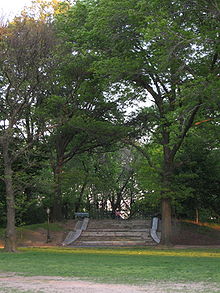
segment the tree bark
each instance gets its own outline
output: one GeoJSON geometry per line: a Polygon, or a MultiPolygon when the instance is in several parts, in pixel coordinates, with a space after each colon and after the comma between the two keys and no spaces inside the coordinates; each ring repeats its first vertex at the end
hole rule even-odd
{"type": "Polygon", "coordinates": [[[85,189],[87,185],[87,177],[86,177],[83,184],[81,189],[80,192],[79,196],[76,201],[75,208],[75,212],[79,212],[80,210],[80,209],[82,202],[83,197],[85,189]]]}
{"type": "Polygon", "coordinates": [[[61,181],[62,169],[63,165],[62,160],[59,160],[55,168],[54,169],[54,196],[53,201],[52,216],[52,220],[55,221],[61,221],[63,220],[62,205],[62,198],[61,181]]]}
{"type": "Polygon", "coordinates": [[[163,147],[164,155],[164,165],[162,183],[163,181],[163,189],[161,193],[161,201],[162,225],[161,238],[160,245],[167,246],[171,246],[172,244],[172,222],[171,201],[171,197],[170,193],[172,189],[172,184],[174,169],[174,164],[172,156],[172,152],[168,145],[169,141],[169,132],[165,130],[164,129],[163,135],[164,143],[163,147]]]}
{"type": "Polygon", "coordinates": [[[4,180],[6,189],[6,193],[7,215],[7,223],[5,239],[5,243],[4,250],[8,252],[16,252],[16,239],[15,218],[15,202],[13,185],[12,176],[13,173],[12,168],[12,164],[11,160],[9,156],[9,144],[8,140],[5,140],[2,145],[3,150],[4,170],[4,180]]]}
{"type": "Polygon", "coordinates": [[[199,209],[197,208],[195,209],[196,215],[196,222],[198,225],[199,221],[199,209]]]}
{"type": "Polygon", "coordinates": [[[173,245],[172,244],[172,238],[171,240],[172,232],[172,226],[171,207],[171,200],[168,198],[162,198],[161,201],[162,219],[162,225],[161,238],[160,245],[169,246],[173,245]]]}

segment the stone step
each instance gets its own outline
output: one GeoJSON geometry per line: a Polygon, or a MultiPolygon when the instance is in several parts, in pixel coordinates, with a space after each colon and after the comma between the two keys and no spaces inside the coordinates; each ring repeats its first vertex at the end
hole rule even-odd
{"type": "Polygon", "coordinates": [[[106,220],[90,220],[87,229],[83,231],[80,237],[76,241],[71,244],[71,246],[91,247],[120,246],[152,246],[156,244],[152,239],[150,235],[150,221],[146,220],[114,220],[110,219],[106,220]]]}
{"type": "Polygon", "coordinates": [[[102,226],[109,227],[107,226],[116,227],[129,227],[127,228],[132,227],[147,227],[151,225],[147,223],[143,224],[131,224],[125,223],[121,224],[113,223],[101,223],[97,224],[90,221],[90,224],[88,225],[95,227],[104,227],[102,226]]]}
{"type": "Polygon", "coordinates": [[[114,241],[110,241],[106,240],[108,241],[76,241],[73,246],[94,246],[94,247],[98,246],[102,247],[101,246],[105,247],[103,246],[144,246],[149,245],[147,246],[152,246],[156,245],[154,243],[149,241],[149,242],[138,240],[134,240],[114,241]]]}
{"type": "Polygon", "coordinates": [[[121,228],[120,229],[114,228],[105,228],[103,227],[99,229],[93,228],[89,228],[88,226],[87,231],[92,232],[104,232],[108,233],[113,232],[125,232],[129,233],[133,232],[142,233],[149,233],[150,229],[151,228],[137,229],[131,229],[123,228],[125,229],[121,228]]]}
{"type": "Polygon", "coordinates": [[[137,237],[133,236],[135,237],[129,236],[131,237],[121,236],[116,237],[114,236],[99,237],[95,236],[80,236],[79,240],[88,241],[92,240],[93,241],[102,241],[109,240],[114,241],[114,240],[118,241],[123,240],[138,240],[136,241],[142,240],[140,241],[145,240],[143,241],[147,240],[151,240],[151,237],[147,235],[142,237],[137,237]]]}
{"type": "Polygon", "coordinates": [[[89,225],[92,226],[96,227],[105,226],[114,226],[112,227],[118,226],[131,227],[138,226],[142,227],[149,226],[151,225],[151,221],[146,221],[148,220],[143,221],[137,220],[138,221],[121,220],[103,220],[105,221],[99,220],[90,220],[90,221],[89,225]]]}
{"type": "Polygon", "coordinates": [[[115,228],[103,228],[103,227],[99,229],[93,228],[89,228],[88,226],[87,231],[93,232],[97,232],[96,231],[101,233],[102,232],[130,232],[128,233],[135,232],[144,232],[149,233],[150,229],[146,228],[140,229],[129,229],[123,228],[125,229],[121,228],[119,229],[115,228]]]}
{"type": "Polygon", "coordinates": [[[116,237],[120,236],[133,237],[145,237],[150,234],[149,231],[130,231],[92,231],[88,230],[83,232],[82,236],[84,236],[91,237],[89,236],[98,237],[116,237]]]}
{"type": "Polygon", "coordinates": [[[136,219],[135,221],[135,219],[131,220],[117,219],[90,219],[91,221],[99,223],[99,222],[106,223],[114,222],[121,223],[141,223],[150,222],[151,220],[146,219],[142,220],[138,219],[140,220],[136,219]]]}
{"type": "Polygon", "coordinates": [[[116,229],[123,230],[121,229],[134,230],[145,229],[149,229],[152,227],[149,225],[135,225],[131,226],[127,225],[98,225],[89,224],[88,227],[90,229],[116,229]]]}
{"type": "Polygon", "coordinates": [[[130,220],[118,219],[120,220],[116,219],[89,219],[93,222],[102,223],[107,223],[111,222],[112,224],[112,222],[119,223],[144,223],[149,222],[152,220],[144,219],[143,220],[137,219],[130,220]]]}

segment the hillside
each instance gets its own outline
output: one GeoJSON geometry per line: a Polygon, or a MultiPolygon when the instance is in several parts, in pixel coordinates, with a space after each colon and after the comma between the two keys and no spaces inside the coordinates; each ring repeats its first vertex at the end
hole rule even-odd
{"type": "MultiPolygon", "coordinates": [[[[59,246],[65,238],[69,231],[73,230],[76,222],[75,220],[70,220],[65,223],[56,223],[50,224],[50,237],[51,241],[47,243],[47,224],[41,224],[21,227],[17,229],[18,246],[59,246]]],[[[173,224],[173,241],[174,245],[204,245],[208,246],[210,245],[214,246],[216,245],[220,245],[220,225],[209,225],[204,223],[196,224],[192,222],[188,222],[178,221],[173,224]]],[[[4,242],[4,234],[2,228],[0,235],[0,246],[3,246],[4,242]]]]}
{"type": "Polygon", "coordinates": [[[199,223],[197,224],[193,222],[187,221],[177,221],[173,226],[173,243],[176,245],[220,245],[220,225],[209,224],[205,223],[199,223]]]}

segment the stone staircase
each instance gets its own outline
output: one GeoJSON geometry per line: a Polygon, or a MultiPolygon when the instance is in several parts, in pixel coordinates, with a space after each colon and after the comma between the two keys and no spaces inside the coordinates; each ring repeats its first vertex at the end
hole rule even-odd
{"type": "Polygon", "coordinates": [[[69,246],[78,247],[90,247],[123,246],[152,246],[157,244],[152,240],[150,234],[150,220],[90,220],[87,229],[83,231],[80,237],[69,246]]]}

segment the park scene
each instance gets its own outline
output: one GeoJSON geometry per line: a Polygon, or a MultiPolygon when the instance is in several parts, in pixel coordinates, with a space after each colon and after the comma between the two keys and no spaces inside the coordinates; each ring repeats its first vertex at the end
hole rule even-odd
{"type": "Polygon", "coordinates": [[[65,293],[139,293],[143,292],[160,293],[211,293],[220,292],[220,6],[219,0],[50,0],[18,0],[10,3],[15,8],[11,16],[8,12],[10,1],[0,5],[0,292],[11,293],[45,293],[50,292],[65,293]]]}

